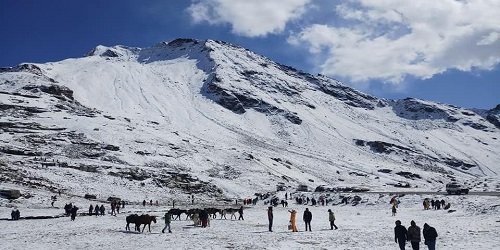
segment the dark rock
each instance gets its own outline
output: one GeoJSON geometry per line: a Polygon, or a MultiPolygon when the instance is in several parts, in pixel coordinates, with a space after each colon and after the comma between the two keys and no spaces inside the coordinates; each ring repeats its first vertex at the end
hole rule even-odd
{"type": "Polygon", "coordinates": [[[12,189],[8,190],[0,190],[0,196],[1,196],[8,199],[17,199],[21,197],[21,193],[20,190],[17,190],[12,189]]]}
{"type": "Polygon", "coordinates": [[[383,173],[389,173],[393,171],[389,169],[380,169],[376,171],[383,173]]]}
{"type": "Polygon", "coordinates": [[[96,195],[86,194],[84,196],[85,199],[94,200],[98,199],[97,198],[96,195]]]}

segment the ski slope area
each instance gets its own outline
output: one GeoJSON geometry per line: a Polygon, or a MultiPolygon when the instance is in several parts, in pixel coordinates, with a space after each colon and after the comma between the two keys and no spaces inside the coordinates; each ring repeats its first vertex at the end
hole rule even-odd
{"type": "Polygon", "coordinates": [[[323,76],[314,76],[271,61],[246,49],[219,41],[180,39],[165,43],[160,43],[149,48],[111,47],[97,46],[88,56],[43,64],[25,64],[0,71],[0,95],[2,132],[0,136],[2,180],[28,193],[35,193],[30,189],[59,190],[72,195],[96,194],[102,197],[117,196],[137,202],[148,196],[170,199],[191,192],[212,199],[245,197],[256,192],[273,192],[280,181],[290,188],[305,183],[311,190],[321,185],[334,188],[365,188],[378,191],[393,190],[405,185],[414,190],[444,190],[444,183],[455,180],[465,183],[475,190],[499,190],[500,130],[475,111],[416,99],[387,100],[369,96],[323,76]]]}

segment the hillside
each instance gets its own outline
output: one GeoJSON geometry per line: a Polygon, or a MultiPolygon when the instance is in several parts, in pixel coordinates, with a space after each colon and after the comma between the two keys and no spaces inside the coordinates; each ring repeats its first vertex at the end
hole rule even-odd
{"type": "Polygon", "coordinates": [[[169,200],[191,193],[210,199],[247,197],[257,192],[274,191],[280,181],[293,188],[303,183],[313,189],[320,185],[339,190],[358,188],[373,190],[393,190],[403,186],[419,190],[439,190],[452,179],[467,183],[478,190],[499,190],[500,135],[499,108],[487,111],[473,110],[418,99],[388,100],[364,94],[328,77],[310,74],[279,64],[246,49],[223,42],[208,40],[177,39],[173,41],[160,43],[148,48],[112,47],[98,46],[85,57],[40,64],[28,63],[0,70],[0,178],[2,187],[22,189],[24,193],[45,197],[59,190],[69,195],[95,194],[102,198],[115,195],[134,202],[147,198],[169,200]]]}

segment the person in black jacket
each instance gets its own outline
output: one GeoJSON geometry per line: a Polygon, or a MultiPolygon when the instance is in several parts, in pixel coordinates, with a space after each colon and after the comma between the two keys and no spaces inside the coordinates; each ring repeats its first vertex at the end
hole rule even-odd
{"type": "Polygon", "coordinates": [[[421,240],[420,231],[420,226],[419,228],[413,220],[411,221],[411,225],[407,230],[407,240],[410,241],[411,245],[413,250],[419,250],[419,244],[421,240]]]}
{"type": "Polygon", "coordinates": [[[398,243],[401,250],[405,250],[405,245],[407,237],[407,231],[405,227],[401,225],[401,222],[402,221],[398,220],[395,222],[396,226],[394,229],[395,235],[395,242],[398,243]]]}
{"type": "Polygon", "coordinates": [[[425,222],[423,229],[423,235],[425,240],[424,244],[427,245],[429,250],[435,250],[436,240],[437,236],[438,236],[437,232],[435,228],[431,227],[426,223],[425,222]]]}
{"type": "Polygon", "coordinates": [[[269,206],[268,208],[268,212],[269,228],[269,232],[272,232],[273,220],[273,213],[272,206],[269,206]]]}
{"type": "Polygon", "coordinates": [[[244,220],[243,215],[243,207],[242,205],[238,211],[239,215],[239,216],[238,220],[244,220]]]}
{"type": "Polygon", "coordinates": [[[307,207],[306,210],[305,210],[303,215],[303,219],[305,223],[306,229],[307,232],[309,228],[309,231],[313,231],[311,229],[311,224],[310,224],[312,220],[312,214],[307,207]]]}

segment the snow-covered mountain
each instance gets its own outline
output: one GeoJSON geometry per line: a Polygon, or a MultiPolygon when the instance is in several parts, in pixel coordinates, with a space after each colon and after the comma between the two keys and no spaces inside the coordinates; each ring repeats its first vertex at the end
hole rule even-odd
{"type": "Polygon", "coordinates": [[[146,48],[97,46],[86,57],[41,64],[24,64],[0,70],[0,180],[6,185],[27,189],[60,190],[72,195],[97,194],[103,197],[117,196],[130,200],[140,200],[144,198],[169,199],[187,193],[202,194],[207,197],[244,197],[257,192],[273,191],[280,182],[291,188],[303,183],[313,189],[320,185],[341,190],[360,189],[385,190],[403,186],[427,190],[443,189],[445,183],[452,179],[466,182],[479,188],[491,190],[497,188],[488,183],[498,183],[500,168],[500,130],[499,107],[489,111],[470,110],[454,106],[410,98],[402,100],[381,99],[359,92],[337,81],[321,75],[315,76],[272,61],[243,48],[219,41],[206,40],[179,39],[146,48]]]}

